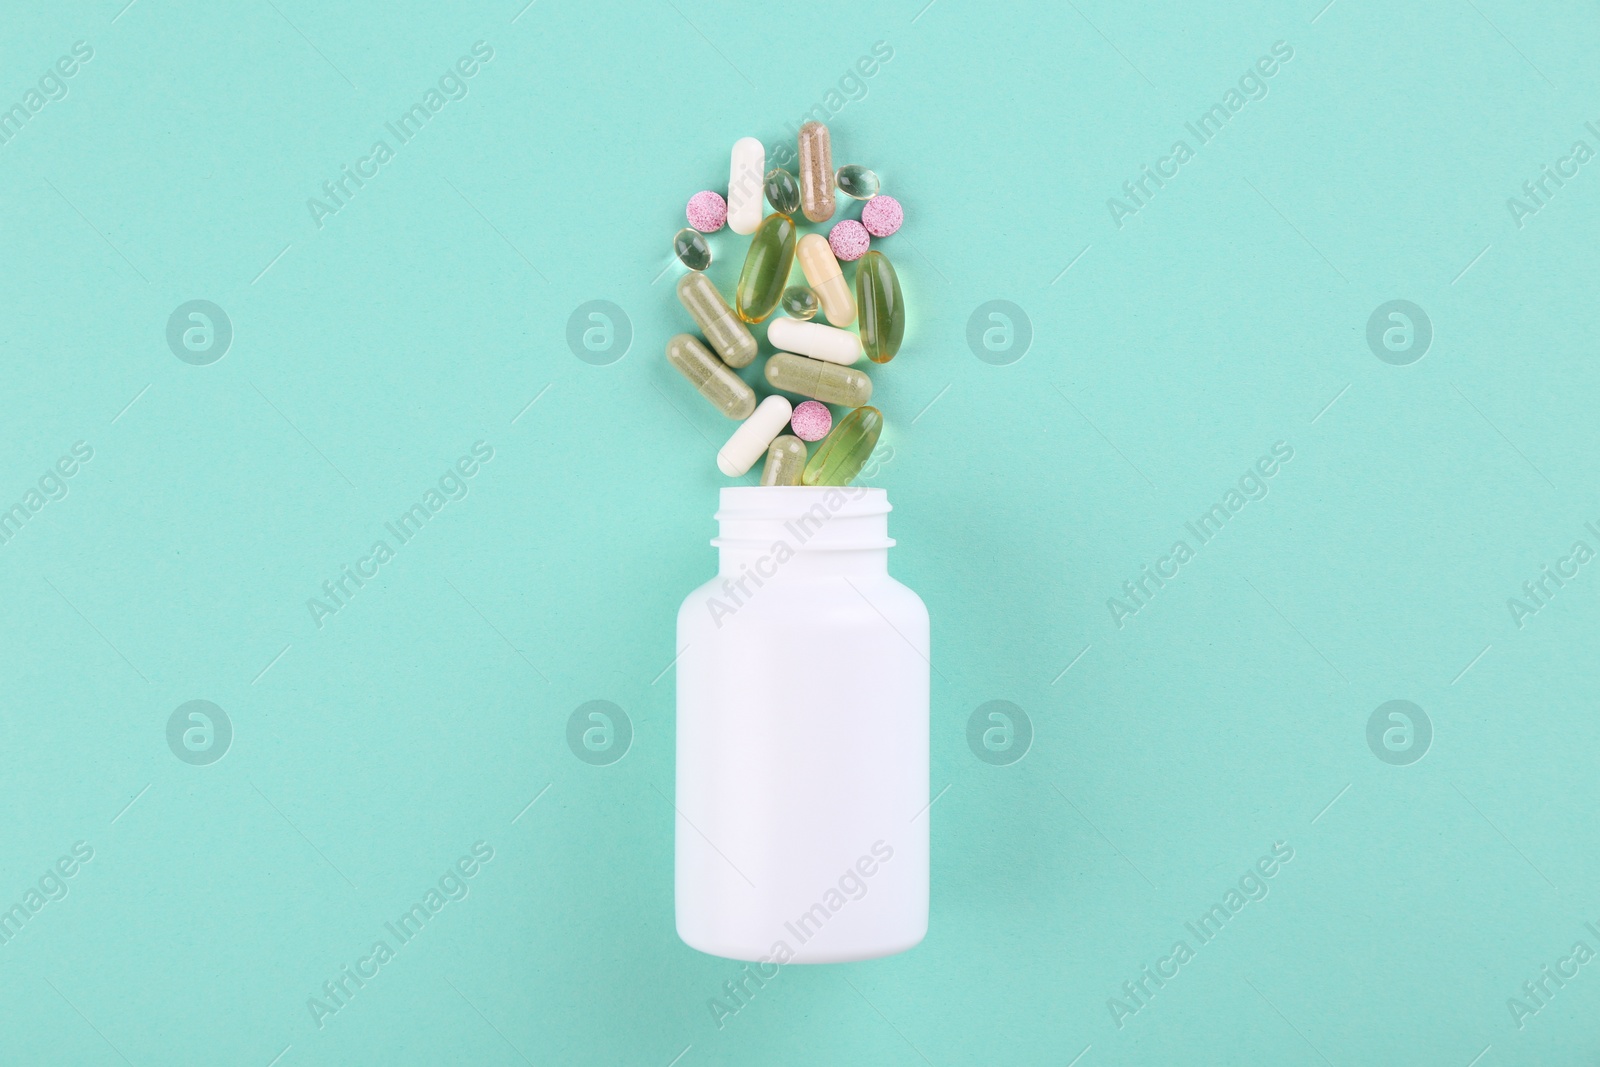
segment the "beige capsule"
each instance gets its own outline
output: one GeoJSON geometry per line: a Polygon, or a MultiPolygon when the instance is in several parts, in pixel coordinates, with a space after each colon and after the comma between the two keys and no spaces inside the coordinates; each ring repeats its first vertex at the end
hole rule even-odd
{"type": "Polygon", "coordinates": [[[694,319],[712,347],[729,367],[743,368],[753,361],[758,351],[758,344],[746,325],[736,316],[711,280],[702,273],[692,271],[681,278],[677,286],[677,297],[694,319]]]}
{"type": "Polygon", "coordinates": [[[866,404],[870,399],[873,385],[870,377],[861,370],[785,352],[778,352],[768,359],[764,369],[766,380],[776,389],[799,394],[828,403],[854,408],[866,404]]]}
{"type": "Polygon", "coordinates": [[[812,222],[822,222],[832,217],[835,210],[835,175],[831,157],[831,139],[828,127],[824,124],[813,120],[803,124],[798,133],[798,163],[802,208],[806,218],[812,222]]]}
{"type": "Polygon", "coordinates": [[[709,401],[728,418],[739,420],[747,419],[757,406],[754,390],[725,365],[696,338],[688,334],[677,334],[668,341],[665,351],[669,362],[709,401]]]}
{"type": "Polygon", "coordinates": [[[856,319],[857,311],[850,285],[846,283],[840,266],[826,238],[819,234],[808,234],[800,238],[797,248],[797,256],[803,273],[811,287],[816,293],[824,315],[833,325],[841,327],[850,325],[856,319]]]}
{"type": "Polygon", "coordinates": [[[774,439],[767,452],[767,457],[760,481],[761,486],[799,486],[807,460],[807,448],[803,441],[793,435],[783,434],[774,439]]]}

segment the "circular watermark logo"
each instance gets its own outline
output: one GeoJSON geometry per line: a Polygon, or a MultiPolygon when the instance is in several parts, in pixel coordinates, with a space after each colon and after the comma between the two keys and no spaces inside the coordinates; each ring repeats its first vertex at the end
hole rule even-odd
{"type": "Polygon", "coordinates": [[[623,758],[631,746],[633,731],[631,721],[624,710],[614,703],[606,700],[591,700],[577,707],[568,719],[566,731],[568,745],[576,757],[586,763],[596,766],[610,765],[623,758]]]}
{"type": "Polygon", "coordinates": [[[1409,301],[1396,299],[1383,304],[1374,310],[1368,320],[1366,334],[1369,347],[1375,356],[1386,363],[1397,366],[1409,365],[1423,358],[1431,345],[1433,330],[1430,318],[1421,307],[1409,301]]]}
{"type": "Polygon", "coordinates": [[[177,707],[167,721],[166,734],[169,747],[178,759],[191,765],[204,766],[217,762],[227,753],[233,738],[233,729],[230,718],[225,711],[213,702],[205,700],[191,700],[177,707]]]}
{"type": "Polygon", "coordinates": [[[230,317],[216,304],[207,300],[191,300],[177,307],[169,317],[166,329],[166,338],[170,349],[180,360],[198,367],[218,362],[227,352],[234,337],[230,317]]]}
{"type": "Polygon", "coordinates": [[[633,333],[630,319],[620,306],[608,300],[591,300],[578,306],[569,317],[566,329],[567,344],[576,357],[590,365],[603,366],[614,363],[625,356],[631,344],[633,333]]]}
{"type": "Polygon", "coordinates": [[[1013,302],[998,299],[986,302],[975,309],[969,318],[966,331],[967,341],[974,355],[983,362],[998,366],[1008,365],[1018,361],[1028,352],[1033,336],[1031,321],[1025,311],[1013,302]]]}
{"type": "Polygon", "coordinates": [[[1033,739],[1033,729],[1030,718],[1024,710],[1013,702],[1002,700],[991,700],[976,708],[967,722],[967,739],[969,747],[978,759],[995,766],[1007,766],[1019,761],[1027,754],[1033,739]]]}
{"type": "Polygon", "coordinates": [[[1423,757],[1430,747],[1433,734],[1432,722],[1421,707],[1412,702],[1404,700],[1391,700],[1379,706],[1368,719],[1366,730],[1367,742],[1374,755],[1387,764],[1403,766],[1415,763],[1423,757]]]}

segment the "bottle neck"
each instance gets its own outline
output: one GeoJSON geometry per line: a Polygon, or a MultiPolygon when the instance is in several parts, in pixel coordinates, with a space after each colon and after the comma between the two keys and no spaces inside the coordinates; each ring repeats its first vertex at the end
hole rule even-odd
{"type": "Polygon", "coordinates": [[[887,515],[891,509],[884,490],[861,487],[746,487],[723,488],[718,513],[719,537],[711,543],[719,549],[719,574],[734,580],[743,578],[758,585],[768,581],[804,577],[886,575],[888,550],[895,543],[887,536],[887,515]]]}
{"type": "Polygon", "coordinates": [[[719,553],[719,575],[726,577],[754,576],[749,579],[758,586],[766,581],[779,579],[869,576],[887,574],[887,549],[784,553],[780,541],[766,547],[733,548],[722,546],[719,553]]]}

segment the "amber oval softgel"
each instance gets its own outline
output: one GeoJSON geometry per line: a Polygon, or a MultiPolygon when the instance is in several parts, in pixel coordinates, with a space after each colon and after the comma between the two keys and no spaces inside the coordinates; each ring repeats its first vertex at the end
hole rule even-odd
{"type": "Polygon", "coordinates": [[[796,226],[793,219],[783,213],[774,213],[764,219],[753,235],[737,285],[735,307],[739,318],[748,323],[759,323],[769,317],[778,305],[793,265],[796,245],[796,226]]]}
{"type": "Polygon", "coordinates": [[[803,441],[793,435],[783,434],[774,439],[768,449],[767,456],[759,484],[763,486],[799,486],[807,457],[807,450],[803,441]]]}
{"type": "Polygon", "coordinates": [[[786,169],[778,167],[767,172],[764,179],[764,194],[773,211],[792,216],[799,212],[801,205],[800,188],[794,176],[786,169]]]}
{"type": "Polygon", "coordinates": [[[799,178],[802,208],[807,219],[813,222],[822,222],[832,217],[835,210],[835,177],[832,164],[830,131],[825,124],[812,120],[802,125],[798,133],[799,178]]]}
{"type": "Polygon", "coordinates": [[[868,403],[872,392],[872,382],[869,376],[857,369],[785,352],[778,352],[768,359],[764,368],[765,379],[773,388],[806,396],[826,403],[855,408],[868,403]]]}
{"type": "Polygon", "coordinates": [[[805,466],[802,477],[803,484],[808,486],[847,485],[857,476],[872,454],[882,430],[883,420],[879,410],[871,406],[862,406],[852,411],[834,427],[805,466]]]}
{"type": "Polygon", "coordinates": [[[717,353],[728,366],[738,368],[748,366],[758,353],[758,344],[746,325],[733,312],[709,278],[704,273],[692,272],[682,277],[677,286],[677,295],[717,353]]]}
{"type": "Polygon", "coordinates": [[[848,326],[856,320],[857,308],[838,262],[826,238],[820,234],[812,233],[800,238],[797,247],[797,257],[806,280],[815,292],[828,321],[836,326],[848,326]]]}
{"type": "Polygon", "coordinates": [[[753,389],[704,346],[698,339],[688,334],[677,334],[668,341],[665,351],[669,362],[710,402],[724,415],[733,420],[745,420],[756,408],[756,398],[753,389]]]}
{"type": "Polygon", "coordinates": [[[856,296],[860,321],[860,336],[864,353],[874,363],[887,363],[896,355],[902,342],[905,326],[905,313],[903,297],[896,273],[889,261],[881,252],[870,251],[859,260],[856,278],[856,296]]]}

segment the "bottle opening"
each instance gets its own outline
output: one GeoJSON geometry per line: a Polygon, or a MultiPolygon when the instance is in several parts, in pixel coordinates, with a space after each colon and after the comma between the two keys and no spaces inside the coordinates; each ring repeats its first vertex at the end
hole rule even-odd
{"type": "Polygon", "coordinates": [[[856,550],[887,549],[896,543],[887,536],[887,515],[892,509],[884,489],[855,486],[784,487],[742,486],[721,488],[718,512],[719,536],[710,543],[717,548],[766,547],[783,540],[793,550],[856,550]]]}

